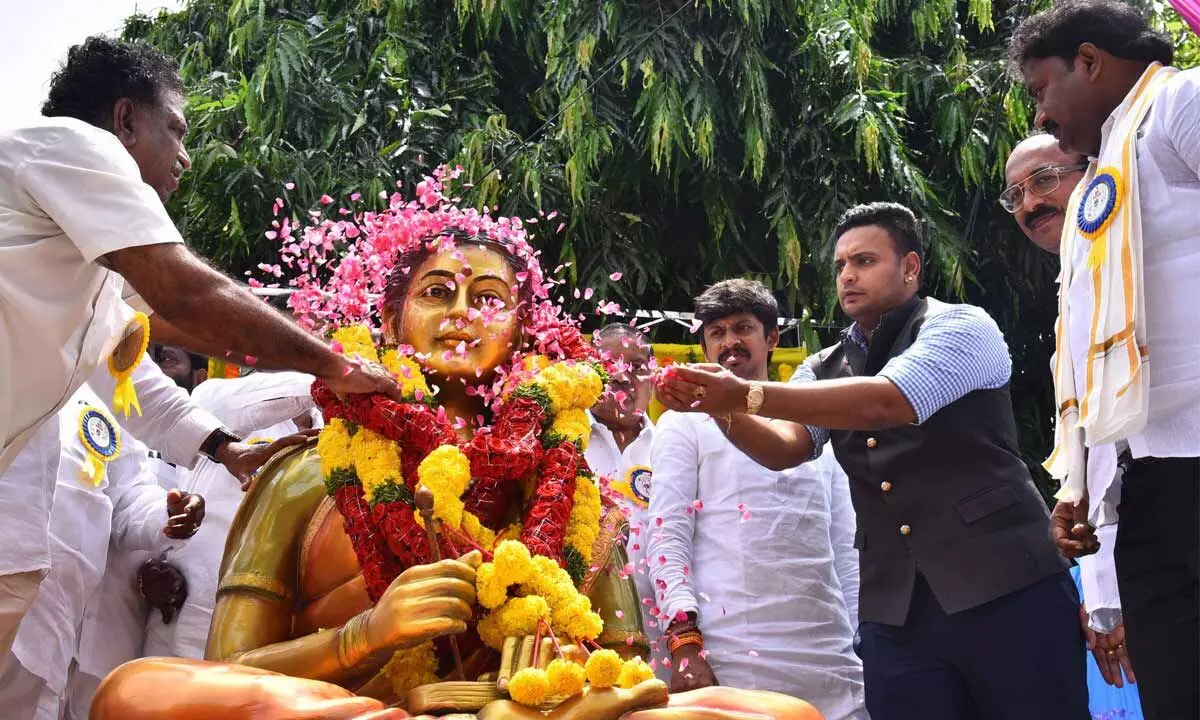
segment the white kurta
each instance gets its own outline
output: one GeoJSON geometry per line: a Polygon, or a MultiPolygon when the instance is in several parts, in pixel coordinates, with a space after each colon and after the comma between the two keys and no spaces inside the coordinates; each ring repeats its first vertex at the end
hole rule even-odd
{"type": "MultiPolygon", "coordinates": [[[[660,662],[654,665],[659,678],[668,679],[670,670],[661,665],[661,658],[666,657],[666,646],[660,646],[661,629],[659,621],[654,615],[654,594],[646,563],[646,546],[649,532],[646,521],[648,509],[625,496],[617,500],[629,519],[630,530],[626,547],[630,564],[634,567],[633,578],[639,596],[642,600],[640,605],[644,628],[651,644],[651,655],[660,662]]],[[[649,468],[651,448],[655,427],[648,416],[643,416],[642,427],[638,435],[622,452],[619,448],[612,432],[589,413],[591,432],[585,458],[589,466],[598,478],[606,478],[610,481],[628,481],[633,468],[649,468]]],[[[648,487],[651,483],[642,476],[642,480],[648,487]]]]}
{"type": "MultiPolygon", "coordinates": [[[[1196,221],[1196,209],[1200,201],[1200,124],[1195,121],[1200,102],[1200,67],[1177,72],[1155,99],[1136,137],[1137,167],[1141,217],[1143,286],[1148,358],[1149,397],[1148,418],[1143,430],[1125,440],[1134,457],[1200,457],[1200,372],[1195,371],[1200,339],[1193,327],[1193,301],[1197,294],[1200,271],[1200,225],[1196,221]]],[[[1090,345],[1090,319],[1094,297],[1091,273],[1078,272],[1064,291],[1071,309],[1067,348],[1073,359],[1077,397],[1082,397],[1090,345]]],[[[1116,522],[1115,508],[1120,496],[1120,477],[1116,470],[1117,447],[1108,445],[1089,448],[1087,473],[1091,523],[1098,526],[1116,522]]],[[[1075,267],[1084,267],[1090,243],[1076,243],[1075,267]]],[[[1111,116],[1102,127],[1102,143],[1110,142],[1114,120],[1111,116]]]]}
{"type": "MultiPolygon", "coordinates": [[[[188,582],[188,596],[179,614],[171,624],[164,624],[160,614],[151,613],[147,625],[145,654],[203,659],[215,602],[219,570],[229,529],[243,497],[239,482],[221,465],[202,458],[183,482],[187,492],[202,494],[206,499],[205,523],[187,545],[172,552],[169,560],[181,569],[188,582]]],[[[231,431],[251,440],[273,440],[298,431],[293,418],[314,409],[310,391],[313,377],[302,373],[281,372],[277,373],[254,373],[241,378],[208,380],[195,388],[191,399],[215,414],[231,431]]]]}
{"type": "MultiPolygon", "coordinates": [[[[108,413],[100,399],[85,386],[79,389],[58,414],[57,423],[63,453],[58,468],[56,501],[50,519],[50,533],[52,566],[17,634],[12,653],[23,668],[44,681],[48,690],[59,696],[64,692],[69,665],[77,650],[78,629],[83,619],[85,604],[99,584],[106,567],[110,537],[120,547],[158,550],[170,541],[161,533],[167,519],[166,495],[146,469],[147,450],[127,434],[121,433],[121,454],[107,464],[104,477],[99,487],[82,477],[87,458],[79,428],[79,417],[86,406],[108,413]]],[[[58,711],[42,707],[35,717],[56,720],[58,711]]],[[[0,707],[6,702],[0,691],[0,707]]]]}
{"type": "Polygon", "coordinates": [[[658,420],[653,445],[654,484],[650,502],[649,566],[661,607],[671,618],[681,611],[696,611],[711,666],[720,684],[780,692],[807,700],[829,720],[866,719],[861,663],[852,648],[857,613],[858,559],[853,543],[855,520],[846,476],[830,452],[797,468],[779,473],[766,469],[735,448],[707,415],[667,412],[658,420]]]}

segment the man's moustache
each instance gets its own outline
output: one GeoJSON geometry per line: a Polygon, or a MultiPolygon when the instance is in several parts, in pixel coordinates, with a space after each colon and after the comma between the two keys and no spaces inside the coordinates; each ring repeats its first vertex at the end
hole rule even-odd
{"type": "Polygon", "coordinates": [[[1058,214],[1059,209],[1048,206],[1044,206],[1029,213],[1024,220],[1025,228],[1032,230],[1034,224],[1043,217],[1058,214]]]}

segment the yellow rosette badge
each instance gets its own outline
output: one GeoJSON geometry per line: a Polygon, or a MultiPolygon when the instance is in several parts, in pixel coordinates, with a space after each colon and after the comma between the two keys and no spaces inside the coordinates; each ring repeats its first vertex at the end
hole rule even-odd
{"type": "Polygon", "coordinates": [[[139,416],[142,414],[132,378],[133,373],[146,353],[149,344],[150,332],[148,316],[138,311],[123,332],[122,337],[108,359],[108,372],[116,380],[112,404],[114,412],[124,412],[127,418],[132,408],[139,416]]]}
{"type": "Polygon", "coordinates": [[[85,406],[81,413],[79,421],[79,433],[87,458],[81,473],[84,478],[96,486],[100,485],[104,477],[106,464],[118,456],[120,452],[120,435],[113,421],[103,412],[93,406],[85,406]]]}
{"type": "Polygon", "coordinates": [[[644,508],[648,507],[648,503],[652,478],[651,468],[641,465],[631,467],[627,472],[624,479],[611,482],[609,487],[630,500],[638,506],[644,508]]]}

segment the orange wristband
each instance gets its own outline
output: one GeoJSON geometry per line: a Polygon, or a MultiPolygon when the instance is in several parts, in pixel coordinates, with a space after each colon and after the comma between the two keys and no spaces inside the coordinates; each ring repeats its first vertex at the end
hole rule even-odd
{"type": "Polygon", "coordinates": [[[697,632],[691,632],[680,635],[674,635],[669,638],[668,643],[669,652],[673,654],[682,647],[689,645],[696,645],[703,649],[703,637],[697,632]]]}

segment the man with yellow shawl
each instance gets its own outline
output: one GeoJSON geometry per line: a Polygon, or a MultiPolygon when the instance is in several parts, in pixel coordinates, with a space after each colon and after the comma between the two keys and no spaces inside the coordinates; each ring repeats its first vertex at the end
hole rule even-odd
{"type": "Polygon", "coordinates": [[[1072,0],[1030,18],[1014,33],[1010,48],[1012,63],[1037,105],[1036,124],[1056,137],[1062,150],[1088,155],[1090,166],[1068,205],[1061,247],[1060,308],[1054,369],[1058,418],[1054,451],[1045,467],[1062,481],[1054,531],[1065,552],[1095,550],[1089,527],[1120,501],[1115,557],[1130,656],[1137,671],[1146,718],[1195,718],[1200,710],[1200,534],[1200,370],[1196,363],[1200,340],[1194,330],[1190,304],[1200,287],[1200,228],[1195,221],[1200,195],[1200,71],[1172,68],[1172,46],[1132,8],[1114,0],[1072,0]]]}

